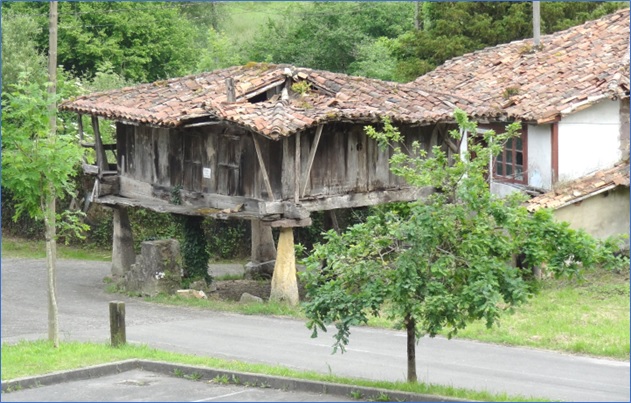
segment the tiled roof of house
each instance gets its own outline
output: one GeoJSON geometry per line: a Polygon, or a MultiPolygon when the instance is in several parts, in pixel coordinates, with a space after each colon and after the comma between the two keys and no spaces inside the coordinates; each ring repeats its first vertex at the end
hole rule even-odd
{"type": "Polygon", "coordinates": [[[629,187],[630,179],[629,162],[627,161],[612,168],[596,172],[592,174],[567,183],[554,190],[536,197],[527,202],[527,210],[534,211],[541,208],[548,208],[557,209],[582,200],[614,188],[618,186],[624,186],[629,187]]]}
{"type": "Polygon", "coordinates": [[[629,97],[629,9],[625,9],[596,20],[559,32],[541,37],[541,50],[534,50],[532,39],[521,40],[481,50],[452,59],[425,75],[408,84],[422,88],[435,88],[471,100],[474,106],[488,105],[503,110],[509,119],[519,119],[541,123],[557,120],[562,116],[579,110],[603,99],[629,97]]]}
{"type": "Polygon", "coordinates": [[[466,109],[473,117],[484,117],[501,120],[501,114],[493,108],[472,106],[470,101],[395,83],[285,65],[249,64],[200,74],[87,95],[62,103],[60,109],[99,116],[114,120],[171,127],[181,126],[194,119],[205,117],[232,122],[271,138],[287,136],[319,124],[334,121],[374,122],[387,115],[398,122],[423,125],[439,121],[451,120],[455,107],[466,109]],[[306,81],[310,86],[308,93],[304,95],[291,91],[289,99],[281,100],[281,93],[259,102],[253,102],[258,95],[275,86],[284,86],[288,77],[294,82],[306,81]],[[227,78],[234,79],[236,102],[227,102],[227,78]]]}

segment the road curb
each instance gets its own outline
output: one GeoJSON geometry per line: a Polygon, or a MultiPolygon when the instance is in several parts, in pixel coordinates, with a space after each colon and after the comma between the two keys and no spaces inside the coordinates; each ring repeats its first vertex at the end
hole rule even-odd
{"type": "Polygon", "coordinates": [[[170,376],[175,376],[198,380],[204,380],[209,381],[219,377],[233,384],[239,384],[254,387],[272,388],[282,390],[317,393],[349,397],[360,396],[360,400],[373,400],[386,398],[390,401],[439,402],[462,402],[466,400],[433,395],[409,393],[383,389],[306,380],[278,376],[214,369],[205,367],[146,360],[131,360],[97,365],[74,370],[61,371],[45,375],[21,378],[2,382],[1,387],[3,393],[24,389],[80,380],[102,377],[136,369],[148,371],[170,376]]]}

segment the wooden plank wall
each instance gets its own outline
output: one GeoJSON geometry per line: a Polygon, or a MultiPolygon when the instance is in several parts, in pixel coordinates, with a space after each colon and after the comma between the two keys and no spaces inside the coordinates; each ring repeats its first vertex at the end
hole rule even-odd
{"type": "MultiPolygon", "coordinates": [[[[274,141],[252,133],[222,125],[217,125],[187,129],[164,129],[117,124],[117,140],[119,152],[119,172],[124,176],[166,189],[181,186],[186,191],[233,196],[240,196],[268,201],[275,200],[293,200],[295,171],[294,160],[296,136],[274,141]],[[269,195],[263,179],[252,137],[257,135],[268,173],[274,195],[269,195]],[[210,178],[203,178],[203,168],[211,169],[210,178]]],[[[325,125],[313,163],[305,198],[331,196],[401,188],[406,186],[404,181],[390,173],[388,162],[392,152],[379,149],[375,141],[370,139],[364,134],[362,126],[345,123],[335,123],[325,125]]],[[[433,127],[402,128],[408,148],[414,140],[420,140],[429,151],[433,127]]],[[[316,128],[301,133],[301,171],[303,176],[307,169],[308,157],[315,138],[316,128]]],[[[306,182],[304,175],[301,179],[301,186],[306,182]]]]}

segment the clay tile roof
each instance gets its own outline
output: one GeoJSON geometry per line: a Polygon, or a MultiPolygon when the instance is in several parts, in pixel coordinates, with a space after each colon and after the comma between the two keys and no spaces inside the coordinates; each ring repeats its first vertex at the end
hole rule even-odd
{"type": "Polygon", "coordinates": [[[609,169],[598,171],[589,175],[567,183],[556,189],[536,197],[527,202],[527,210],[534,211],[541,208],[548,208],[557,209],[609,190],[619,186],[624,186],[629,187],[630,180],[629,163],[628,161],[609,169]]]}
{"type": "Polygon", "coordinates": [[[451,121],[455,107],[471,110],[478,116],[500,116],[497,109],[473,105],[471,100],[405,86],[401,84],[285,65],[256,64],[255,63],[200,74],[87,95],[62,103],[60,109],[85,114],[91,114],[114,120],[170,127],[185,125],[191,119],[204,118],[228,121],[274,139],[291,135],[318,124],[334,121],[376,122],[383,116],[388,116],[398,122],[413,124],[428,124],[438,121],[451,121]],[[303,95],[291,91],[290,99],[282,100],[279,94],[267,99],[259,100],[255,97],[275,87],[283,88],[288,77],[294,82],[307,81],[311,89],[303,95]],[[234,79],[236,102],[227,103],[226,78],[234,79]]]}
{"type": "Polygon", "coordinates": [[[501,110],[509,118],[543,123],[559,119],[563,115],[575,112],[603,99],[625,98],[629,96],[629,9],[624,9],[599,19],[562,31],[541,37],[542,50],[534,50],[532,39],[521,40],[485,49],[451,59],[431,72],[408,84],[417,88],[437,88],[473,101],[474,107],[491,106],[501,110]]]}

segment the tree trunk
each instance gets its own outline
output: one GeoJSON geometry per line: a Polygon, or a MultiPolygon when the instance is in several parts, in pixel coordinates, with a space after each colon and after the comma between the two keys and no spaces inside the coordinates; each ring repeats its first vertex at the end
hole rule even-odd
{"type": "Polygon", "coordinates": [[[55,206],[56,202],[56,197],[54,187],[48,183],[44,203],[44,214],[46,246],[47,278],[48,276],[48,339],[53,342],[53,346],[57,348],[59,344],[59,335],[58,312],[56,293],[56,210],[55,206]]]}
{"type": "Polygon", "coordinates": [[[405,320],[407,333],[407,378],[408,382],[413,383],[417,383],[416,362],[416,355],[415,351],[416,343],[416,339],[415,320],[409,315],[407,315],[405,320]]]}

